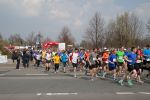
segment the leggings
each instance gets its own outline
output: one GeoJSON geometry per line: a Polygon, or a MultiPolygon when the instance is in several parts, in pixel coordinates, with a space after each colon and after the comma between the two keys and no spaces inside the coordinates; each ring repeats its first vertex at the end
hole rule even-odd
{"type": "Polygon", "coordinates": [[[55,64],[55,70],[56,72],[59,68],[59,64],[55,64]]]}

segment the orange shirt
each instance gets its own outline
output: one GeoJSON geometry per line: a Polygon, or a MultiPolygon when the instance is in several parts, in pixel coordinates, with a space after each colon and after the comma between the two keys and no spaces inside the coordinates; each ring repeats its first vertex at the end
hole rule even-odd
{"type": "Polygon", "coordinates": [[[85,52],[85,60],[87,61],[90,55],[90,53],[89,52],[85,52]]]}
{"type": "Polygon", "coordinates": [[[109,57],[109,54],[105,52],[106,53],[103,53],[102,59],[103,61],[107,61],[109,57]]]}

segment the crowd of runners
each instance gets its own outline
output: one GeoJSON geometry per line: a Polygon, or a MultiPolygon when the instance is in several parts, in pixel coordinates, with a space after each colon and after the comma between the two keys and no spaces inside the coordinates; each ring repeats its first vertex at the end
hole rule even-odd
{"type": "Polygon", "coordinates": [[[90,78],[93,82],[94,78],[95,77],[99,77],[104,80],[107,75],[111,75],[112,76],[114,81],[116,81],[121,85],[124,85],[124,81],[127,81],[128,85],[131,86],[133,85],[133,80],[134,80],[140,83],[143,83],[141,77],[143,70],[143,69],[148,71],[147,72],[146,76],[150,78],[150,46],[148,45],[144,48],[139,48],[133,47],[129,49],[122,47],[118,49],[111,48],[111,49],[104,48],[102,49],[97,49],[95,48],[91,50],[83,49],[76,49],[78,48],[73,49],[69,49],[65,51],[59,51],[48,49],[38,50],[30,49],[32,50],[27,50],[27,49],[22,51],[16,50],[12,53],[12,59],[17,61],[16,69],[19,69],[19,66],[21,62],[22,61],[24,68],[28,68],[29,66],[29,62],[31,61],[33,65],[37,68],[41,67],[42,66],[45,70],[45,72],[49,72],[51,70],[55,71],[53,72],[57,74],[60,70],[59,66],[63,66],[63,72],[66,73],[72,70],[67,70],[70,68],[74,69],[72,71],[74,77],[78,77],[77,75],[77,71],[84,73],[84,75],[90,76],[90,78]],[[118,81],[118,77],[120,77],[118,81]]]}

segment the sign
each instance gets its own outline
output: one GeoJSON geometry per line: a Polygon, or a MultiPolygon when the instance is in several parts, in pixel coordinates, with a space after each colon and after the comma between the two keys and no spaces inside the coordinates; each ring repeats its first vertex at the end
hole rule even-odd
{"type": "Polygon", "coordinates": [[[59,43],[58,45],[58,49],[61,50],[65,50],[65,43],[59,43]]]}
{"type": "Polygon", "coordinates": [[[7,56],[5,55],[0,55],[0,63],[7,63],[7,56]]]}

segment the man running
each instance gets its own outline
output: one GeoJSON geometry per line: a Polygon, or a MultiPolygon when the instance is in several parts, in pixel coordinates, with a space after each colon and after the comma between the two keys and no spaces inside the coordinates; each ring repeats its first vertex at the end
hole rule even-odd
{"type": "Polygon", "coordinates": [[[89,58],[90,54],[89,50],[86,50],[85,55],[85,75],[87,75],[90,64],[89,58]]]}
{"type": "Polygon", "coordinates": [[[134,46],[133,48],[132,46],[131,51],[125,58],[125,59],[127,62],[128,72],[125,73],[125,74],[119,82],[119,83],[121,86],[124,85],[123,82],[126,77],[127,77],[127,78],[128,82],[127,80],[129,86],[132,86],[133,85],[132,80],[133,79],[137,77],[137,73],[135,67],[136,60],[137,56],[136,52],[137,50],[134,46]]]}
{"type": "Polygon", "coordinates": [[[116,55],[117,55],[117,59],[118,69],[118,73],[117,71],[118,75],[122,75],[121,74],[123,70],[124,64],[124,58],[125,54],[124,51],[124,47],[121,47],[119,51],[118,51],[116,55]]]}
{"type": "Polygon", "coordinates": [[[72,63],[74,70],[74,77],[76,78],[77,77],[76,73],[78,65],[79,57],[78,49],[75,49],[75,52],[72,53],[72,63]]]}
{"type": "Polygon", "coordinates": [[[91,76],[91,79],[93,82],[94,78],[93,80],[94,76],[97,76],[97,69],[98,65],[96,65],[97,60],[98,62],[97,55],[97,49],[93,49],[93,50],[90,55],[89,58],[90,63],[89,61],[90,65],[89,68],[91,76]]]}
{"type": "Polygon", "coordinates": [[[113,51],[112,49],[111,55],[109,57],[109,65],[108,63],[109,67],[109,73],[113,73],[113,80],[116,80],[116,58],[117,60],[116,52],[117,52],[115,48],[113,51]]]}
{"type": "Polygon", "coordinates": [[[42,63],[45,67],[46,63],[46,55],[47,53],[45,49],[43,49],[41,55],[42,59],[42,63]]]}
{"type": "Polygon", "coordinates": [[[148,44],[145,49],[143,51],[144,56],[145,60],[144,58],[145,61],[144,62],[146,66],[146,67],[148,70],[147,78],[148,77],[150,76],[150,46],[148,44]]]}
{"type": "Polygon", "coordinates": [[[55,69],[55,73],[58,73],[59,71],[60,58],[60,57],[57,52],[54,57],[53,57],[55,69]]]}
{"type": "Polygon", "coordinates": [[[108,62],[109,54],[109,50],[107,49],[105,49],[103,55],[102,56],[102,60],[103,66],[102,64],[103,69],[103,73],[102,78],[106,78],[105,77],[108,67],[108,62]]]}
{"type": "Polygon", "coordinates": [[[49,71],[50,69],[50,68],[52,61],[52,55],[50,51],[51,50],[47,51],[46,56],[46,66],[45,71],[49,71]]]}
{"type": "Polygon", "coordinates": [[[66,51],[63,51],[62,56],[61,54],[61,59],[63,66],[63,70],[65,74],[66,72],[66,65],[68,61],[68,56],[66,51]]]}

